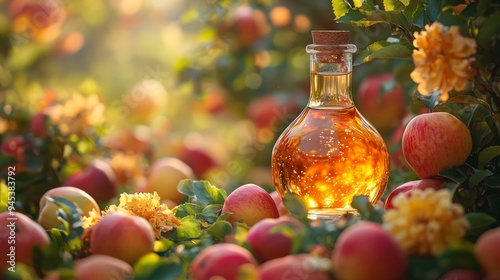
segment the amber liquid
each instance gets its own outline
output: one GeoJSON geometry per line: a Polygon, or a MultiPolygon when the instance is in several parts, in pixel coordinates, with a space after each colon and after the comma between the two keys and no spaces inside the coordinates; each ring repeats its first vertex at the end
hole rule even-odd
{"type": "MultiPolygon", "coordinates": [[[[309,209],[309,217],[313,219],[318,218],[335,218],[347,212],[357,213],[351,206],[354,195],[366,195],[373,204],[378,201],[386,188],[389,172],[389,155],[385,144],[379,133],[363,118],[352,104],[344,104],[343,98],[326,98],[333,101],[330,106],[311,106],[312,102],[284,132],[277,141],[273,150],[272,161],[273,179],[277,190],[283,196],[287,191],[300,195],[305,201],[309,209]]],[[[323,98],[325,94],[334,94],[332,90],[336,91],[345,89],[350,90],[350,78],[343,75],[333,75],[327,76],[313,75],[311,84],[313,88],[312,93],[323,98]]]]}

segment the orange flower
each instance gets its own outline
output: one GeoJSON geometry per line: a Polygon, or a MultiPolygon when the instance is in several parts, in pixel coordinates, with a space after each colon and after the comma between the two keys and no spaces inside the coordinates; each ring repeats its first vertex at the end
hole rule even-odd
{"type": "Polygon", "coordinates": [[[410,75],[413,81],[418,84],[418,90],[420,94],[427,95],[438,90],[442,91],[440,99],[443,101],[447,100],[449,96],[449,91],[454,90],[458,91],[465,90],[470,73],[470,62],[474,59],[469,57],[476,53],[476,43],[474,39],[469,38],[465,38],[460,34],[457,26],[446,27],[437,21],[430,26],[426,25],[425,30],[420,33],[415,33],[415,39],[413,43],[417,49],[413,51],[413,61],[416,67],[410,75]]]}

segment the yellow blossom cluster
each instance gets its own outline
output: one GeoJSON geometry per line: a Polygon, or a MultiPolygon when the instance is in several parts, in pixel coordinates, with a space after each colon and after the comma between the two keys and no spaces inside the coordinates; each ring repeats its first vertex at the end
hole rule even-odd
{"type": "Polygon", "coordinates": [[[443,189],[436,191],[431,188],[423,190],[417,189],[412,190],[409,196],[405,194],[399,194],[393,200],[394,209],[386,211],[383,217],[384,223],[384,227],[393,234],[396,239],[407,254],[428,255],[426,254],[437,255],[448,245],[453,242],[461,240],[467,231],[469,226],[468,222],[464,216],[464,211],[461,205],[452,202],[452,194],[448,189],[443,189]]]}
{"type": "Polygon", "coordinates": [[[62,133],[68,135],[74,134],[78,136],[85,136],[91,128],[102,123],[104,119],[103,117],[105,109],[105,105],[100,101],[98,95],[92,95],[86,96],[79,94],[73,94],[72,97],[62,104],[56,104],[47,109],[47,113],[55,124],[57,124],[62,133]]]}
{"type": "Polygon", "coordinates": [[[473,59],[469,57],[476,52],[476,43],[474,39],[462,37],[457,26],[447,27],[437,21],[430,26],[426,25],[424,31],[414,34],[415,38],[413,43],[415,48],[412,55],[415,68],[410,75],[413,81],[418,84],[418,90],[420,94],[427,95],[440,89],[441,93],[440,99],[445,102],[449,97],[449,91],[453,90],[460,91],[465,89],[467,85],[467,81],[471,73],[470,64],[473,59]]]}
{"type": "Polygon", "coordinates": [[[142,217],[146,219],[151,225],[155,234],[156,238],[160,238],[161,234],[172,230],[176,226],[182,225],[181,223],[174,215],[167,205],[161,202],[158,194],[155,191],[153,194],[149,193],[138,193],[132,194],[122,193],[120,196],[118,205],[111,205],[107,207],[107,209],[98,213],[95,209],[86,216],[82,218],[83,228],[86,229],[95,225],[101,220],[102,216],[115,212],[121,212],[142,217]]]}
{"type": "Polygon", "coordinates": [[[116,182],[120,185],[125,185],[128,183],[133,182],[140,179],[143,175],[143,165],[141,161],[141,156],[137,154],[131,153],[127,153],[117,152],[112,155],[110,162],[111,167],[113,171],[116,176],[116,182]]]}

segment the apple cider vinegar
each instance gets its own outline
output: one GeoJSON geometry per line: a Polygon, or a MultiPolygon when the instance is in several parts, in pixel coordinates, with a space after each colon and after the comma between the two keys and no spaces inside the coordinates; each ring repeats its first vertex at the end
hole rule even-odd
{"type": "Polygon", "coordinates": [[[352,77],[351,53],[354,45],[331,46],[327,48],[309,45],[308,50],[311,54],[311,91],[308,105],[281,135],[274,146],[271,165],[275,187],[282,196],[288,191],[300,195],[307,204],[310,218],[335,218],[347,212],[357,214],[351,206],[354,195],[366,195],[373,205],[379,200],[386,187],[389,174],[389,155],[385,144],[379,133],[360,115],[353,102],[351,85],[352,77]],[[338,56],[339,49],[344,53],[350,51],[348,56],[338,56]]]}

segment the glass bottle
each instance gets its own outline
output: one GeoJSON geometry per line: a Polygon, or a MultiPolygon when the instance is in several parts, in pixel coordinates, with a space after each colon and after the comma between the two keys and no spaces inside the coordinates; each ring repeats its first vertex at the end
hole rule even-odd
{"type": "Polygon", "coordinates": [[[355,107],[352,96],[352,55],[356,50],[356,46],[349,43],[349,31],[313,31],[313,44],[307,45],[306,50],[310,55],[310,97],[307,106],[300,114],[285,130],[278,139],[273,149],[271,164],[274,184],[281,197],[288,191],[297,194],[304,199],[308,207],[308,217],[312,219],[323,218],[336,218],[347,212],[357,214],[351,206],[352,198],[357,195],[366,195],[373,205],[379,200],[387,185],[389,173],[389,154],[383,139],[373,126],[368,123],[355,107]]]}

